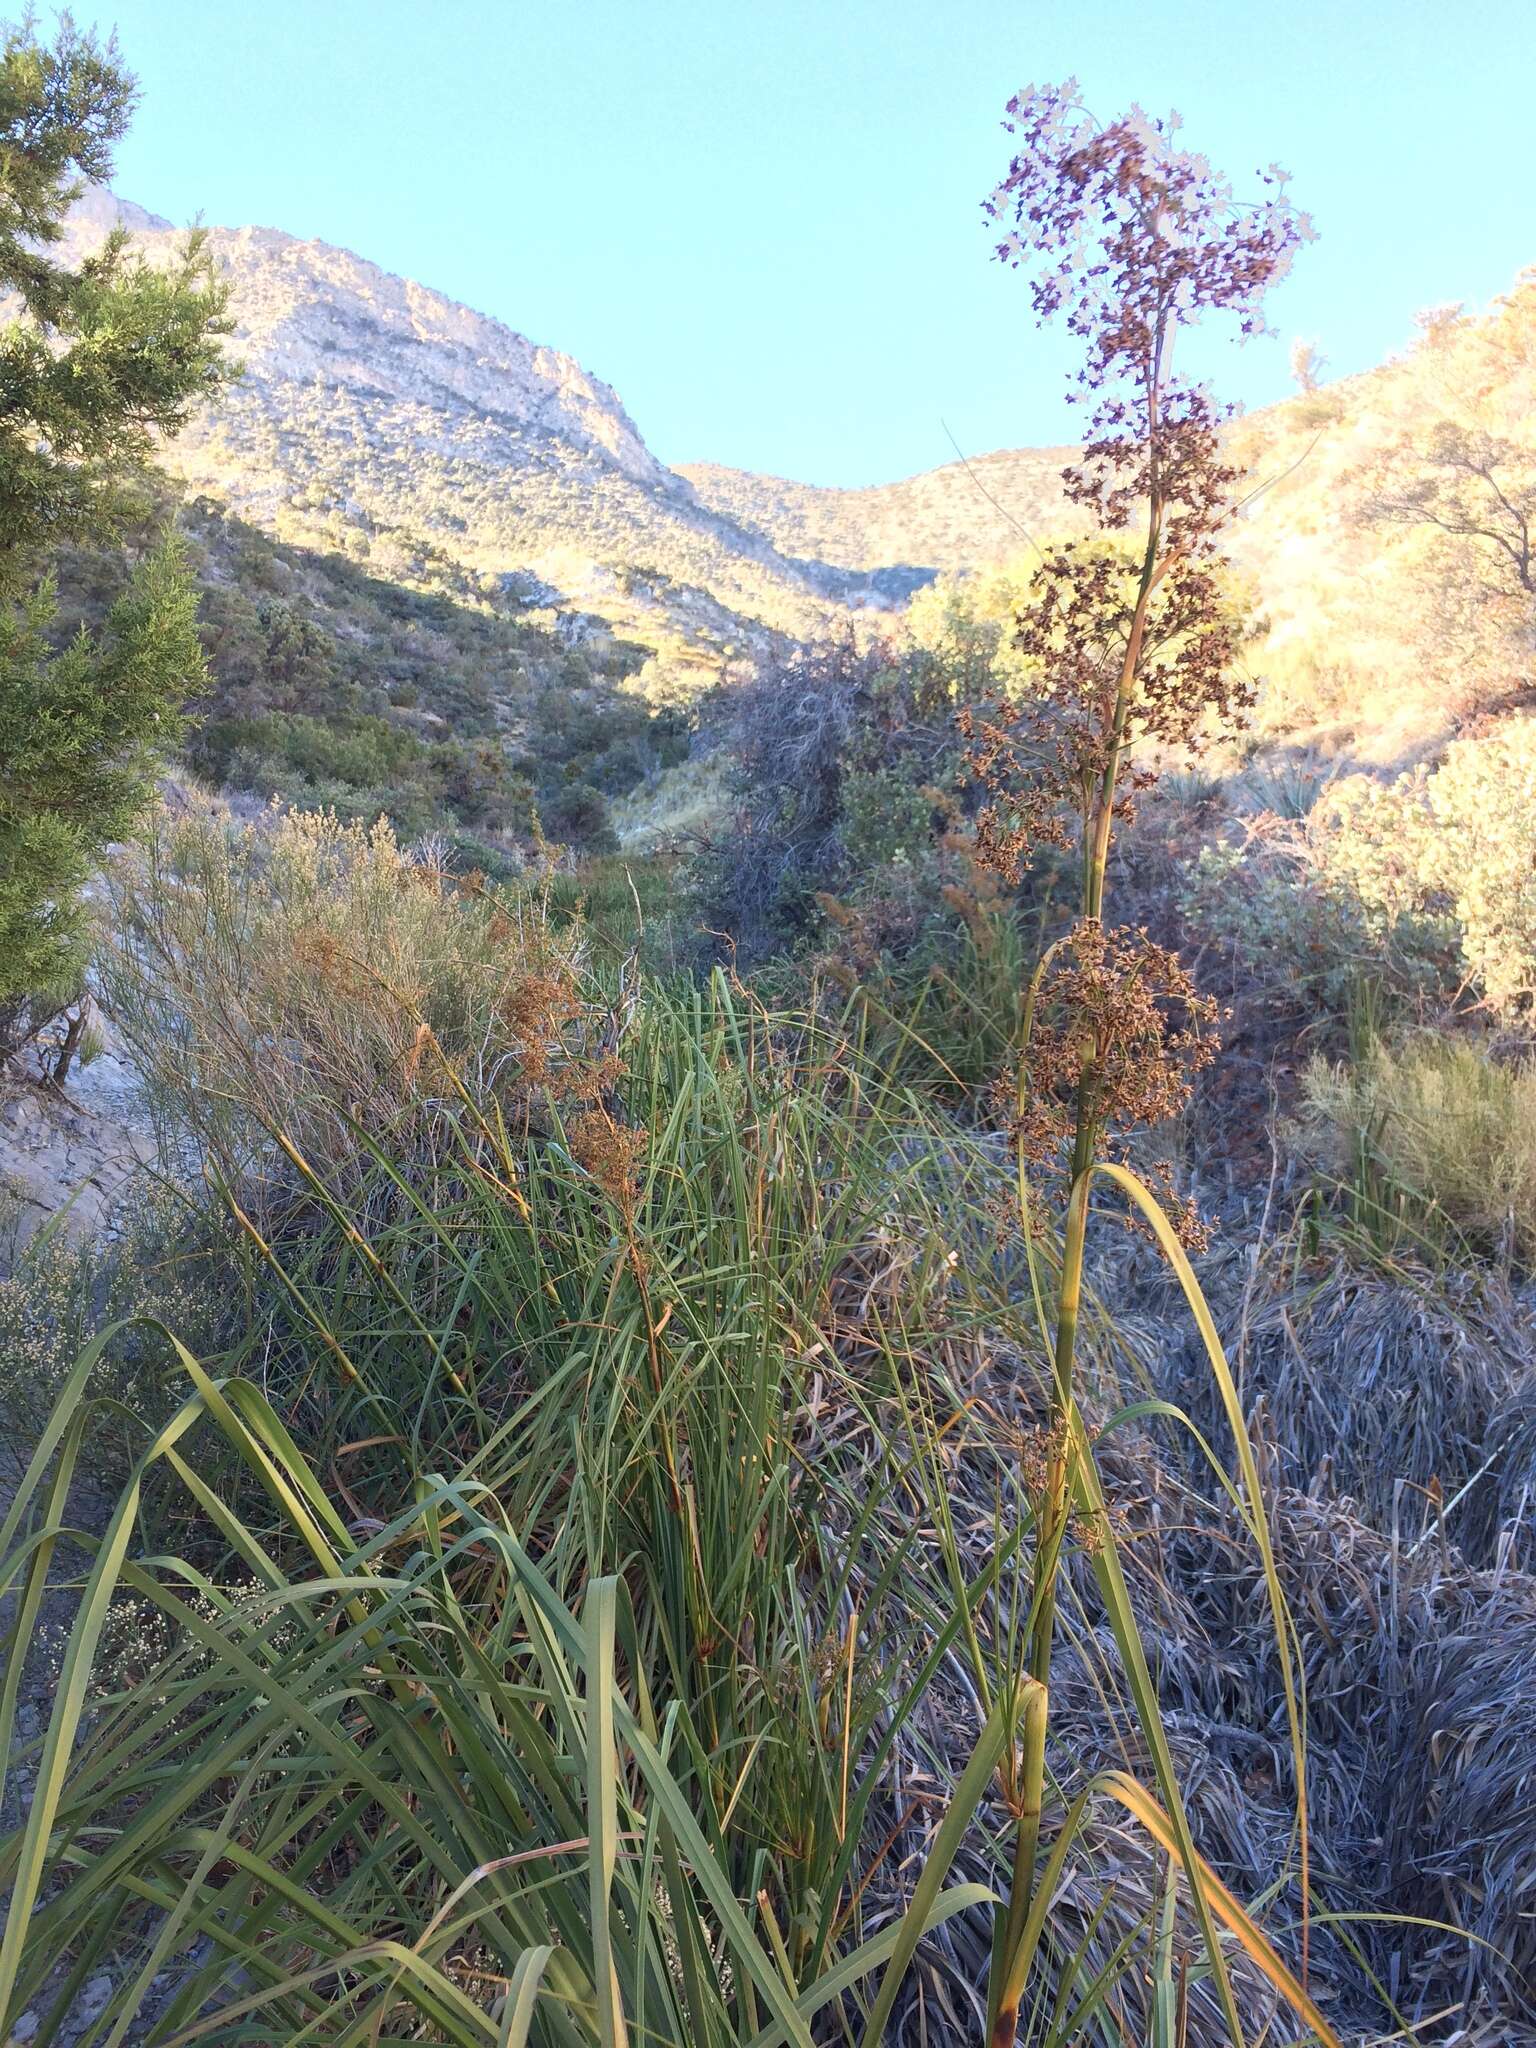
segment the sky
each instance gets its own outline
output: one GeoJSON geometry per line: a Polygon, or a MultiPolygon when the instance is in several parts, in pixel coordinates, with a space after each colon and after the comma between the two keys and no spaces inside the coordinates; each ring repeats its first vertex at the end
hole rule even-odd
{"type": "Polygon", "coordinates": [[[886,482],[968,454],[1069,439],[1064,338],[1034,329],[1025,280],[993,261],[980,202],[1008,167],[1002,106],[1021,85],[1076,76],[1101,118],[1131,104],[1183,113],[1185,145],[1205,151],[1246,193],[1259,166],[1282,162],[1320,234],[1272,301],[1273,341],[1201,340],[1198,365],[1222,394],[1254,407],[1286,393],[1290,340],[1314,338],[1337,376],[1366,368],[1409,342],[1417,309],[1455,299],[1483,305],[1536,259],[1536,200],[1530,144],[1536,56],[1530,0],[1324,0],[1307,8],[1258,0],[395,0],[116,0],[113,13],[76,0],[77,18],[115,28],[144,96],[113,181],[118,192],[174,220],[273,226],[350,248],[568,353],[615,387],[654,452],[667,463],[709,460],[835,486],[886,482]]]}

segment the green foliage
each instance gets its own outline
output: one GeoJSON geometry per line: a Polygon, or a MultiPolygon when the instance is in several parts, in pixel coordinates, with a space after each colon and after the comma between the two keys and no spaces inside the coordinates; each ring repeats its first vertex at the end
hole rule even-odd
{"type": "Polygon", "coordinates": [[[496,742],[451,739],[428,742],[387,719],[357,712],[322,718],[302,713],[270,712],[256,719],[213,719],[198,731],[190,753],[194,766],[217,782],[262,793],[303,808],[327,807],[346,818],[367,822],[386,814],[405,835],[426,833],[449,818],[460,826],[527,834],[532,822],[533,787],[496,742]]]}
{"type": "MultiPolygon", "coordinates": [[[[187,1402],[147,1450],[93,1569],[65,1659],[29,1828],[0,1846],[15,1905],[0,1952],[0,2024],[39,2002],[48,2039],[68,2010],[74,1982],[49,1983],[53,1960],[68,1946],[127,1965],[100,2025],[154,2019],[157,2037],[348,2043],[427,2039],[464,2048],[613,2048],[631,2032],[664,2048],[810,2046],[821,2015],[887,1986],[886,2013],[921,1936],[988,1900],[985,1886],[943,1884],[1007,1727],[1001,1712],[988,1722],[922,1886],[906,1911],[848,1954],[794,1959],[767,1895],[743,1901],[722,1842],[695,1806],[689,1744],[674,1712],[658,1714],[636,1670],[636,1622],[624,1587],[608,1577],[587,1586],[582,1622],[561,1601],[495,1497],[469,1475],[428,1484],[378,1539],[360,1546],[268,1403],[251,1383],[216,1383],[183,1349],[187,1402]],[[281,1522],[274,1534],[226,1516],[251,1576],[230,1590],[129,1550],[142,1485],[164,1463],[202,1505],[181,1446],[203,1416],[275,1499],[281,1522]],[[104,1700],[114,1727],[102,1772],[75,1743],[114,1603],[130,1602],[153,1683],[104,1700]],[[57,1872],[53,1824],[85,1843],[65,1893],[38,1898],[39,1879],[57,1872]]],[[[55,1436],[66,1476],[76,1468],[87,1410],[55,1436]]],[[[25,1576],[22,1610],[33,1614],[52,1540],[25,1576]]]]}
{"type": "Polygon", "coordinates": [[[931,790],[915,787],[909,775],[892,765],[853,770],[847,775],[842,792],[843,819],[842,836],[844,850],[853,871],[862,873],[922,854],[931,845],[934,831],[935,804],[931,790]]]}
{"type": "Polygon", "coordinates": [[[144,805],[157,763],[180,731],[180,705],[200,687],[205,669],[195,627],[196,594],[187,577],[181,548],[169,537],[140,567],[97,642],[81,634],[56,654],[48,644],[54,602],[50,584],[0,618],[0,901],[0,1011],[35,996],[67,998],[78,985],[87,948],[86,916],[77,893],[109,844],[127,835],[144,805]]]}
{"type": "Polygon", "coordinates": [[[134,257],[120,232],[75,273],[48,256],[82,180],[105,183],[136,94],[111,42],[104,46],[64,18],[51,45],[40,43],[30,22],[4,28],[0,49],[0,291],[17,303],[0,338],[0,378],[6,393],[0,447],[0,600],[16,598],[41,543],[99,530],[124,479],[144,466],[157,434],[174,435],[198,400],[217,390],[228,375],[221,353],[227,293],[214,274],[201,235],[192,234],[173,269],[155,270],[134,257]]]}
{"type": "Polygon", "coordinates": [[[619,842],[609,820],[607,806],[601,792],[588,783],[573,781],[558,787],[541,807],[541,821],[548,836],[557,843],[571,843],[581,850],[597,854],[616,853],[619,842]]]}
{"type": "Polygon", "coordinates": [[[214,275],[200,236],[192,235],[171,270],[155,270],[133,256],[120,232],[75,272],[50,259],[80,179],[104,180],[135,93],[110,44],[102,46],[63,18],[52,46],[40,43],[29,20],[0,39],[0,292],[13,306],[0,344],[0,855],[0,1043],[18,1031],[32,999],[58,999],[79,983],[84,947],[77,891],[104,845],[127,829],[146,797],[155,760],[176,737],[180,706],[203,678],[192,622],[194,603],[177,551],[169,542],[147,563],[112,615],[102,644],[78,637],[57,655],[49,651],[52,586],[26,594],[41,551],[59,539],[112,531],[126,481],[144,468],[157,435],[172,435],[228,374],[221,355],[227,293],[214,275]]]}
{"type": "Polygon", "coordinates": [[[84,1348],[106,1327],[140,1317],[121,1332],[96,1375],[96,1391],[104,1401],[93,1449],[94,1469],[103,1480],[126,1477],[144,1428],[157,1425],[169,1411],[162,1382],[171,1353],[153,1322],[170,1324],[201,1348],[228,1334],[233,1269],[217,1239],[198,1243],[196,1227],[206,1223],[184,1202],[144,1181],[112,1237],[70,1238],[67,1229],[46,1224],[16,1250],[0,1280],[0,1412],[9,1428],[33,1442],[43,1429],[84,1348]]]}

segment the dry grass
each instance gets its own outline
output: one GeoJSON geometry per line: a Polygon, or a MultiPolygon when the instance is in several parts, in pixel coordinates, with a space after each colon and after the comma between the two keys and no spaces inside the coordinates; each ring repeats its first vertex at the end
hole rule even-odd
{"type": "Polygon", "coordinates": [[[1341,1179],[1355,1172],[1363,1155],[1417,1208],[1426,1234],[1447,1224],[1480,1251],[1511,1255],[1526,1267],[1536,1261],[1536,1064],[1526,1058],[1500,1059],[1476,1039],[1423,1034],[1396,1051],[1378,1042],[1352,1068],[1314,1060],[1304,1079],[1306,1132],[1341,1179]]]}

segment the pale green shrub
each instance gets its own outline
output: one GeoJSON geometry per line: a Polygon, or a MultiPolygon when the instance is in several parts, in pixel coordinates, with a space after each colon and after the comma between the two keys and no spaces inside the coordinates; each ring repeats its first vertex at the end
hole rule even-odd
{"type": "Polygon", "coordinates": [[[1304,1074],[1303,1139],[1341,1179],[1356,1180],[1364,1164],[1416,1206],[1430,1232],[1441,1218],[1483,1250],[1509,1249],[1525,1264],[1536,1260],[1536,1060],[1501,1061],[1479,1042],[1425,1033],[1395,1052],[1379,1042],[1354,1067],[1315,1059],[1304,1074]]]}
{"type": "Polygon", "coordinates": [[[1266,842],[1244,846],[1213,844],[1202,847],[1181,896],[1181,908],[1202,939],[1218,951],[1250,997],[1283,994],[1285,999],[1333,1011],[1342,1008],[1369,937],[1357,903],[1346,894],[1328,887],[1301,859],[1266,842]]]}
{"type": "Polygon", "coordinates": [[[1267,814],[1254,821],[1243,843],[1217,842],[1201,848],[1182,889],[1179,905],[1196,938],[1230,971],[1232,999],[1293,1014],[1299,1010],[1338,1019],[1346,1012],[1364,978],[1390,1000],[1404,1006],[1442,986],[1455,949],[1443,926],[1415,915],[1383,916],[1322,858],[1316,833],[1306,824],[1267,814]]]}
{"type": "Polygon", "coordinates": [[[1418,769],[1387,786],[1359,776],[1334,785],[1313,815],[1321,874],[1330,882],[1354,892],[1369,918],[1385,929],[1415,918],[1437,924],[1458,948],[1466,980],[1492,1009],[1506,1015],[1529,1008],[1536,991],[1536,723],[1522,719],[1452,744],[1434,770],[1418,769]]]}

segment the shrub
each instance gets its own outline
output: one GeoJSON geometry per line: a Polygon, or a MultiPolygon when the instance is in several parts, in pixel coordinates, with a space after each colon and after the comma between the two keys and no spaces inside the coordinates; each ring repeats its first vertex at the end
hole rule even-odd
{"type": "Polygon", "coordinates": [[[1320,805],[1317,840],[1323,873],[1352,890],[1378,928],[1388,932],[1412,919],[1427,920],[1458,948],[1466,978],[1494,1011],[1507,1015],[1528,1010],[1536,996],[1536,721],[1513,720],[1450,745],[1438,767],[1417,769],[1387,787],[1361,776],[1336,784],[1320,805]]]}
{"type": "Polygon", "coordinates": [[[430,854],[404,851],[386,824],[343,823],[332,814],[292,812],[244,830],[204,814],[162,823],[146,848],[124,856],[110,881],[118,943],[102,965],[110,1001],[162,1117],[235,1181],[271,1154],[279,1132],[319,1169],[357,1159],[358,1127],[385,1136],[402,1159],[429,1145],[450,1090],[445,1075],[463,1069],[509,1104],[527,1073],[546,1070],[564,1029],[580,1019],[573,978],[579,935],[555,936],[533,895],[498,897],[476,876],[454,877],[430,854]]]}
{"type": "Polygon", "coordinates": [[[122,1332],[97,1376],[96,1390],[104,1398],[92,1465],[98,1480],[122,1474],[139,1426],[160,1421],[166,1412],[165,1377],[172,1353],[156,1323],[171,1324],[202,1348],[218,1341],[227,1331],[231,1296],[223,1233],[200,1224],[185,1202],[140,1183],[115,1233],[75,1240],[59,1229],[46,1227],[21,1246],[0,1282],[0,1417],[8,1443],[34,1443],[87,1342],[124,1317],[143,1318],[122,1332]]]}
{"type": "Polygon", "coordinates": [[[1406,1202],[1420,1235],[1444,1234],[1446,1223],[1482,1250],[1512,1252],[1525,1266],[1536,1262],[1536,1060],[1501,1060],[1480,1042],[1425,1033],[1395,1051],[1379,1041],[1352,1067],[1315,1059],[1305,1073],[1303,1138],[1339,1178],[1358,1180],[1363,1166],[1373,1167],[1406,1202]]]}
{"type": "Polygon", "coordinates": [[[946,685],[929,664],[899,658],[890,648],[859,649],[850,636],[763,663],[748,683],[721,688],[710,714],[721,748],[732,761],[732,793],[738,802],[729,833],[716,839],[701,872],[704,922],[732,934],[743,958],[757,958],[802,940],[815,929],[815,896],[864,878],[871,863],[920,859],[938,835],[957,749],[946,685]]]}
{"type": "Polygon", "coordinates": [[[594,854],[617,853],[619,841],[609,818],[607,803],[600,791],[588,783],[575,780],[557,789],[541,806],[541,821],[548,836],[554,841],[571,844],[583,852],[594,854]]]}

